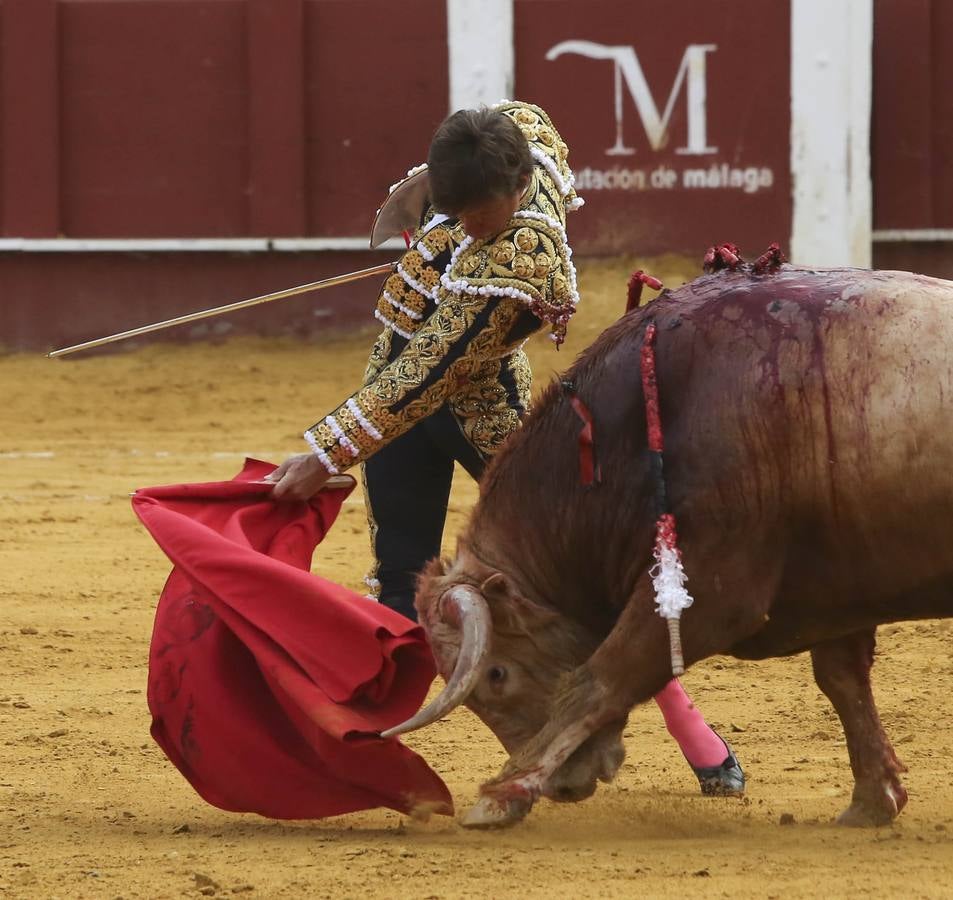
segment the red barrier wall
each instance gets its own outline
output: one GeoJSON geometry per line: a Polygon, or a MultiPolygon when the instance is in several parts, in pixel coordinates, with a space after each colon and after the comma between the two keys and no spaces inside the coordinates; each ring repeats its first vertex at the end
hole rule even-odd
{"type": "MultiPolygon", "coordinates": [[[[280,237],[366,235],[391,182],[425,157],[429,137],[449,106],[445,3],[435,0],[173,0],[0,0],[0,236],[35,238],[280,237]]],[[[58,253],[0,252],[0,345],[9,348],[49,349],[386,261],[397,253],[58,253]]],[[[369,280],[248,310],[221,321],[161,332],[157,339],[189,339],[219,332],[303,333],[369,322],[380,280],[369,280]]]]}
{"type": "Polygon", "coordinates": [[[953,228],[953,38],[953,4],[947,0],[876,0],[874,24],[874,87],[872,117],[872,163],[875,229],[908,229],[953,228]]]}
{"type": "Polygon", "coordinates": [[[425,156],[430,134],[447,112],[448,94],[445,5],[429,0],[190,0],[1,0],[0,13],[0,235],[39,237],[340,236],[367,234],[377,207],[393,180],[425,156]]]}

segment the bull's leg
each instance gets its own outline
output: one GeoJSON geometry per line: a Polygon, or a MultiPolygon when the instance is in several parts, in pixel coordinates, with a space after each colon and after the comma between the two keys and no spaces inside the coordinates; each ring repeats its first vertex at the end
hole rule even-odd
{"type": "Polygon", "coordinates": [[[654,696],[671,678],[666,624],[651,612],[651,604],[647,597],[637,597],[627,605],[610,634],[588,661],[567,676],[554,703],[551,718],[538,734],[511,757],[497,778],[482,786],[480,800],[463,819],[463,824],[472,827],[487,827],[509,824],[524,817],[555,773],[585,741],[611,724],[623,721],[633,706],[654,696]]]}
{"type": "Polygon", "coordinates": [[[614,779],[625,758],[625,748],[622,738],[627,718],[606,724],[593,734],[573,753],[562,767],[542,787],[542,795],[556,802],[578,802],[594,793],[599,781],[609,783],[614,779]]]}
{"type": "Polygon", "coordinates": [[[563,799],[559,790],[548,792],[546,788],[553,776],[570,758],[574,752],[595,736],[595,741],[599,743],[601,731],[615,731],[613,722],[616,717],[610,714],[590,711],[574,721],[567,722],[561,717],[552,719],[526,746],[521,752],[511,757],[498,777],[481,786],[479,802],[461,819],[463,826],[477,828],[496,827],[513,824],[526,816],[541,794],[550,793],[555,800],[563,799]]]}
{"type": "Polygon", "coordinates": [[[881,725],[872,694],[869,674],[873,663],[875,640],[875,628],[818,645],[812,649],[812,662],[816,683],[830,700],[841,720],[844,730],[855,783],[851,804],[838,819],[839,824],[851,826],[868,826],[889,824],[907,803],[907,794],[898,777],[906,769],[897,758],[881,725]]]}

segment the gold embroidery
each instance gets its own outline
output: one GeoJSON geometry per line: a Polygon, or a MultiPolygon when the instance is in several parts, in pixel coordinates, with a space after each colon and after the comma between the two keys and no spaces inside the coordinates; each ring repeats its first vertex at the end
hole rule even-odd
{"type": "MultiPolygon", "coordinates": [[[[458,256],[448,275],[455,290],[460,290],[458,283],[463,281],[463,290],[472,292],[484,289],[487,295],[508,295],[506,291],[513,291],[541,320],[549,322],[556,340],[561,340],[566,330],[567,322],[574,312],[574,295],[570,278],[571,266],[561,232],[555,224],[524,214],[530,210],[522,209],[517,212],[507,229],[488,248],[483,242],[476,242],[458,256]],[[510,254],[503,249],[508,244],[520,249],[509,263],[503,262],[510,254]]],[[[441,298],[451,293],[445,288],[441,288],[441,298]]]]}
{"type": "Polygon", "coordinates": [[[517,350],[510,358],[509,370],[513,373],[518,393],[525,411],[529,412],[531,404],[532,372],[528,357],[523,350],[517,350]]]}
{"type": "Polygon", "coordinates": [[[313,433],[318,440],[325,444],[332,444],[337,442],[337,438],[333,434],[329,426],[323,420],[313,427],[313,433]]]}
{"type": "Polygon", "coordinates": [[[459,266],[461,274],[470,275],[474,273],[474,271],[480,267],[481,261],[479,255],[475,253],[472,253],[464,257],[459,266]]]}
{"type": "Polygon", "coordinates": [[[519,127],[525,138],[531,143],[535,141],[537,137],[537,132],[536,128],[530,125],[521,125],[519,127]]]}
{"type": "MultiPolygon", "coordinates": [[[[371,435],[367,433],[351,410],[346,405],[339,408],[334,414],[342,430],[351,442],[357,446],[363,456],[369,455],[377,449],[378,443],[371,435]]],[[[348,465],[353,464],[353,457],[348,465]]]]}
{"type": "Polygon", "coordinates": [[[508,368],[514,379],[520,404],[526,409],[530,401],[531,375],[528,359],[523,351],[518,350],[504,360],[493,360],[480,367],[461,390],[450,399],[450,406],[469,441],[485,456],[492,456],[513,431],[519,426],[519,414],[509,406],[509,399],[500,379],[504,367],[508,368]]]}
{"type": "MultiPolygon", "coordinates": [[[[348,469],[355,461],[354,457],[338,443],[338,439],[324,419],[312,428],[311,432],[327,454],[334,466],[340,470],[348,469]]],[[[341,412],[337,409],[336,414],[341,412]]]]}
{"type": "Polygon", "coordinates": [[[535,267],[533,258],[525,253],[521,253],[514,258],[512,266],[513,273],[518,277],[524,279],[529,278],[535,274],[535,267]]]}
{"type": "Polygon", "coordinates": [[[418,328],[419,321],[412,318],[404,312],[389,305],[388,311],[383,312],[383,316],[387,321],[392,323],[403,332],[410,334],[418,328]]]}
{"type": "Polygon", "coordinates": [[[415,277],[420,273],[424,264],[424,260],[419,250],[411,249],[406,252],[401,260],[401,267],[409,274],[415,277]]]}
{"type": "Polygon", "coordinates": [[[374,380],[382,369],[386,366],[391,344],[391,335],[394,333],[388,329],[384,329],[373,346],[364,375],[363,385],[367,385],[374,380]]]}
{"type": "Polygon", "coordinates": [[[361,481],[363,490],[372,558],[373,562],[365,576],[364,581],[368,588],[368,595],[379,600],[380,590],[380,583],[378,578],[380,563],[377,557],[376,541],[378,530],[378,525],[374,516],[367,484],[366,467],[362,464],[360,468],[361,472],[361,481]]]}
{"type": "Polygon", "coordinates": [[[514,244],[508,240],[503,239],[498,241],[490,248],[490,254],[492,261],[501,266],[510,262],[514,259],[516,252],[514,244]]]}
{"type": "Polygon", "coordinates": [[[426,287],[431,290],[436,287],[440,280],[440,274],[433,267],[426,267],[421,273],[418,280],[426,287]]]}
{"type": "MultiPolygon", "coordinates": [[[[428,309],[434,305],[433,300],[408,284],[406,278],[396,271],[387,278],[377,304],[377,310],[381,319],[396,326],[404,334],[413,334],[426,317],[428,309]]],[[[441,257],[427,262],[418,250],[410,250],[401,258],[401,267],[406,274],[426,290],[432,291],[438,286],[441,273],[448,260],[441,257]]],[[[451,241],[447,230],[437,226],[434,230],[443,233],[445,241],[451,241]]]]}
{"type": "Polygon", "coordinates": [[[446,228],[437,226],[424,236],[422,243],[432,255],[436,255],[451,246],[452,240],[446,228]]]}
{"type": "Polygon", "coordinates": [[[519,250],[527,253],[535,249],[539,242],[539,236],[532,228],[524,227],[519,229],[515,232],[514,239],[514,243],[519,250]]]}
{"type": "Polygon", "coordinates": [[[543,109],[536,106],[517,101],[507,102],[494,107],[512,119],[521,129],[534,148],[552,161],[563,183],[563,189],[567,192],[562,196],[550,173],[546,172],[540,176],[545,183],[547,191],[552,199],[552,211],[542,210],[564,222],[566,204],[576,200],[576,194],[571,184],[572,174],[568,164],[568,147],[543,109]]]}

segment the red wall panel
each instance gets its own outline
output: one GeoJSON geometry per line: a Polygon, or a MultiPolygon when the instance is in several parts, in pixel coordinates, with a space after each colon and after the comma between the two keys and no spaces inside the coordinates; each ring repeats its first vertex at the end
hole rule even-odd
{"type": "Polygon", "coordinates": [[[365,235],[389,185],[425,156],[431,133],[448,110],[448,77],[445,2],[433,0],[221,0],[1,0],[0,41],[8,34],[0,63],[4,152],[0,157],[1,233],[17,236],[122,237],[287,235],[365,235]]]}
{"type": "Polygon", "coordinates": [[[398,4],[376,0],[308,0],[305,19],[307,58],[306,91],[308,145],[310,233],[323,236],[368,234],[376,211],[391,185],[411,167],[425,160],[432,132],[448,112],[449,86],[445,3],[441,0],[402,0],[398,4]]]}
{"type": "Polygon", "coordinates": [[[241,0],[137,0],[65,1],[60,3],[62,176],[62,232],[70,236],[226,236],[248,234],[248,113],[246,38],[246,4],[241,0]]]}
{"type": "Polygon", "coordinates": [[[571,218],[572,243],[582,252],[700,252],[715,241],[734,240],[755,256],[772,240],[788,241],[792,212],[789,161],[790,109],[790,3],[732,0],[729,14],[718,14],[709,0],[645,0],[636,4],[622,0],[515,0],[516,94],[547,108],[571,149],[570,160],[587,206],[571,218]],[[690,126],[688,111],[689,72],[673,98],[666,136],[653,148],[644,122],[652,119],[651,107],[643,94],[641,115],[633,89],[640,71],[661,121],[689,46],[712,48],[691,54],[696,70],[693,90],[705,92],[705,116],[696,114],[690,126]],[[566,51],[547,59],[563,41],[588,41],[586,52],[566,51]],[[715,153],[693,154],[678,151],[702,147],[717,148],[715,153]],[[703,127],[707,142],[698,140],[703,127]]]}
{"type": "Polygon", "coordinates": [[[59,169],[59,78],[56,40],[57,0],[4,0],[0,5],[0,234],[9,233],[27,237],[55,236],[60,226],[59,169]]]}
{"type": "Polygon", "coordinates": [[[875,229],[953,228],[953,26],[953,5],[947,0],[875,0],[872,132],[872,164],[875,229]]]}
{"type": "Polygon", "coordinates": [[[934,68],[934,81],[932,117],[933,123],[932,148],[932,176],[934,201],[933,212],[933,225],[939,228],[953,228],[953,3],[934,0],[932,12],[933,27],[932,31],[931,52],[934,68]]]}
{"type": "Polygon", "coordinates": [[[248,0],[248,18],[249,170],[249,234],[257,236],[299,236],[307,233],[306,168],[304,137],[304,67],[303,0],[248,0]]]}
{"type": "MultiPolygon", "coordinates": [[[[365,234],[389,185],[425,156],[430,135],[449,107],[445,0],[0,0],[0,234],[29,237],[202,237],[365,234]]],[[[749,257],[790,232],[790,1],[733,0],[729,14],[716,14],[710,0],[515,0],[516,95],[549,109],[572,150],[571,161],[587,206],[569,220],[573,246],[581,253],[699,252],[714,241],[736,240],[749,257]]],[[[953,228],[953,5],[949,0],[875,0],[873,163],[875,228],[953,228]]],[[[0,341],[20,345],[16,333],[55,331],[62,340],[72,339],[54,321],[81,323],[93,308],[119,312],[133,295],[144,299],[139,321],[295,283],[322,273],[365,264],[360,257],[305,256],[302,270],[282,254],[160,256],[0,254],[0,341]]]]}
{"type": "Polygon", "coordinates": [[[872,159],[874,228],[928,228],[933,222],[931,180],[932,157],[931,134],[932,80],[930,42],[932,0],[877,0],[875,7],[872,124],[872,159]]]}

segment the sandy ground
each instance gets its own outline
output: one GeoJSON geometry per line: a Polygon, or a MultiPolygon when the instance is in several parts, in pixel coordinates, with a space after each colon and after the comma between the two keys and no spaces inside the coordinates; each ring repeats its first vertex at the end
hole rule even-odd
{"type": "MultiPolygon", "coordinates": [[[[733,741],[749,776],[745,800],[704,799],[652,706],[634,711],[627,732],[628,758],[617,781],[576,807],[540,803],[525,823],[502,833],[469,833],[445,817],[418,824],[386,809],[314,822],[285,823],[222,812],[203,803],[151,741],[145,697],[147,652],[154,605],[170,565],[130,512],[128,493],[139,486],[230,478],[246,454],[276,461],[302,449],[299,433],[358,383],[370,336],[313,344],[273,340],[186,347],[158,345],[115,355],[51,361],[33,355],[0,357],[0,474],[0,895],[31,898],[223,896],[278,897],[720,897],[953,896],[953,623],[929,622],[882,628],[875,687],[885,723],[907,765],[910,805],[893,827],[864,831],[841,830],[830,821],[849,801],[851,777],[840,725],[813,682],[806,657],[752,664],[717,658],[695,668],[683,680],[706,714],[733,741]]],[[[462,810],[505,758],[491,734],[465,709],[408,740],[446,780],[462,810]]],[[[584,299],[569,345],[558,356],[544,340],[532,348],[538,383],[545,382],[621,310],[630,261],[584,265],[579,276],[584,299]]],[[[368,559],[363,504],[353,497],[315,560],[321,573],[357,588],[368,559]]],[[[457,480],[449,518],[448,546],[476,496],[465,476],[457,480]]],[[[653,269],[675,287],[687,270],[663,259],[653,269]]]]}

